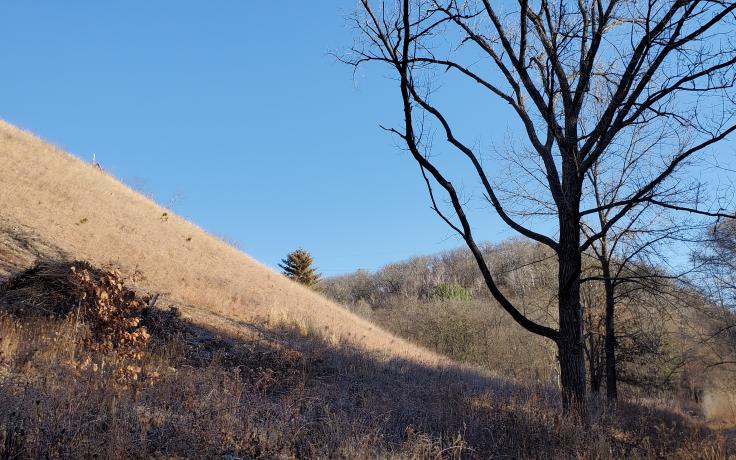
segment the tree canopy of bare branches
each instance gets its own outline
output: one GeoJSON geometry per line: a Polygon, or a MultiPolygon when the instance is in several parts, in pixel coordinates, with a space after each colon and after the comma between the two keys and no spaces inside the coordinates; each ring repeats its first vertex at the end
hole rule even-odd
{"type": "MultiPolygon", "coordinates": [[[[623,221],[649,206],[713,217],[729,215],[699,193],[690,193],[687,202],[672,198],[700,188],[681,181],[690,167],[736,129],[733,101],[736,76],[735,3],[716,0],[525,0],[493,2],[486,0],[360,0],[354,20],[360,39],[342,59],[355,66],[373,62],[384,64],[397,81],[403,119],[401,125],[384,128],[399,137],[425,178],[433,209],[463,239],[472,252],[491,294],[520,326],[557,343],[560,363],[563,407],[585,409],[585,374],[580,287],[582,254],[623,221]],[[476,241],[471,210],[451,176],[451,170],[430,153],[441,138],[440,149],[455,153],[458,162],[467,162],[490,207],[505,224],[523,236],[552,248],[558,259],[558,324],[541,324],[530,319],[500,291],[476,241]],[[464,78],[497,100],[496,113],[504,106],[512,112],[525,144],[510,148],[514,171],[530,175],[528,182],[541,185],[512,201],[497,179],[502,164],[484,159],[484,152],[470,139],[463,138],[463,118],[444,108],[441,100],[433,97],[441,82],[456,83],[464,78]],[[586,176],[597,167],[620,176],[617,186],[596,196],[586,184],[586,176]],[[591,231],[582,232],[588,216],[597,216],[606,210],[606,220],[591,231]],[[553,226],[533,225],[537,208],[552,217],[553,226]],[[636,138],[636,150],[621,148],[632,144],[636,138]]],[[[457,89],[452,96],[461,100],[467,93],[457,89]]]]}

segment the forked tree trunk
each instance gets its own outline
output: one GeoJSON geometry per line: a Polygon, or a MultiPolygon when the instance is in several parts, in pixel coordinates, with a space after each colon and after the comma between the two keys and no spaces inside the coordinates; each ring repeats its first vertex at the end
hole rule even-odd
{"type": "Polygon", "coordinates": [[[575,211],[560,219],[560,237],[558,293],[559,299],[558,303],[560,331],[559,329],[558,349],[560,365],[563,409],[567,412],[578,412],[585,415],[586,407],[586,397],[585,384],[586,380],[583,326],[583,317],[580,294],[581,254],[579,243],[580,233],[579,217],[575,211]]]}

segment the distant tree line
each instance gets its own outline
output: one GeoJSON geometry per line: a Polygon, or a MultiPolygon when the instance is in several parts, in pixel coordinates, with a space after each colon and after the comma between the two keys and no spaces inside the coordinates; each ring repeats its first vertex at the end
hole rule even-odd
{"type": "MultiPolygon", "coordinates": [[[[533,336],[513,327],[513,322],[501,313],[484,284],[471,253],[466,249],[457,249],[390,264],[375,272],[360,271],[323,280],[319,288],[326,294],[395,333],[456,359],[482,365],[505,375],[555,385],[559,377],[555,350],[533,336]]],[[[615,293],[615,320],[618,326],[613,337],[617,359],[616,383],[630,396],[667,392],[697,400],[704,390],[725,379],[736,367],[727,363],[736,360],[736,323],[731,307],[711,302],[713,292],[724,292],[720,287],[706,288],[702,280],[736,279],[734,266],[724,268],[722,263],[733,263],[734,258],[713,257],[724,253],[711,248],[724,245],[723,237],[717,240],[706,236],[692,259],[714,261],[714,268],[696,262],[699,271],[677,276],[635,257],[624,260],[613,257],[610,262],[612,270],[620,272],[615,293]],[[710,274],[711,269],[721,270],[717,277],[710,274]]],[[[502,290],[531,317],[540,320],[555,318],[557,268],[554,253],[543,245],[517,239],[497,244],[483,244],[482,250],[502,290]]],[[[607,295],[598,258],[592,249],[585,258],[584,271],[587,279],[581,286],[587,375],[586,380],[593,395],[608,389],[605,346],[606,342],[607,295]]]]}

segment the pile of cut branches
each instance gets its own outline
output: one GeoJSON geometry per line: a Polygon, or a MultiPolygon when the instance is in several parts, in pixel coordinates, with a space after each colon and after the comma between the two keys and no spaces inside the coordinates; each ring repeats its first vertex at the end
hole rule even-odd
{"type": "Polygon", "coordinates": [[[44,317],[54,319],[68,318],[87,325],[87,332],[79,338],[89,351],[108,353],[113,352],[127,365],[120,367],[120,380],[136,380],[141,368],[136,364],[143,358],[149,335],[142,322],[152,299],[138,296],[135,291],[125,287],[122,275],[116,270],[101,270],[84,261],[42,261],[30,268],[13,276],[0,287],[0,310],[19,318],[44,317]]]}

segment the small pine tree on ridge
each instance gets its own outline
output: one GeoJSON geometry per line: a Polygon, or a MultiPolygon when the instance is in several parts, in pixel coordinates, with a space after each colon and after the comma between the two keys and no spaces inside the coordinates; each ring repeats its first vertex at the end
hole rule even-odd
{"type": "Polygon", "coordinates": [[[288,256],[277,265],[281,268],[284,275],[293,280],[310,287],[320,282],[321,276],[312,265],[313,259],[310,253],[302,249],[298,249],[286,255],[288,256]]]}

